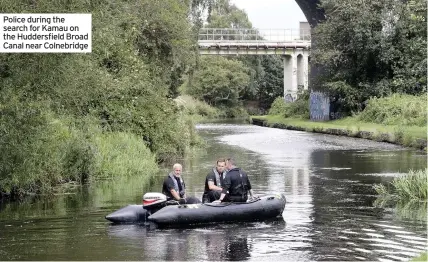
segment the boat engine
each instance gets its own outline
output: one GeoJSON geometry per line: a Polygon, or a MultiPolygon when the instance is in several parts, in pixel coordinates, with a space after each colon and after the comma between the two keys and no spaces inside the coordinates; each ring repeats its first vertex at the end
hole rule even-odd
{"type": "Polygon", "coordinates": [[[152,214],[159,210],[167,205],[167,196],[161,193],[151,192],[149,193],[145,193],[143,196],[143,208],[147,210],[148,212],[152,214]]]}

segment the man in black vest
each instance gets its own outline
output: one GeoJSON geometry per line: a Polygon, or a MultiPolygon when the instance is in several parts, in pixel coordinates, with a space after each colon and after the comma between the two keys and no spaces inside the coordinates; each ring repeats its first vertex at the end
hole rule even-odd
{"type": "Polygon", "coordinates": [[[222,158],[218,159],[216,165],[206,177],[205,181],[205,185],[203,197],[202,202],[204,203],[209,202],[207,203],[212,202],[219,199],[222,191],[222,186],[226,173],[225,168],[226,164],[226,160],[222,158]]]}
{"type": "Polygon", "coordinates": [[[239,168],[235,166],[235,162],[233,158],[229,158],[226,162],[226,166],[228,171],[222,185],[222,192],[219,200],[215,201],[215,203],[222,202],[246,202],[248,198],[248,193],[252,199],[253,198],[253,194],[251,185],[248,177],[246,173],[239,168]]]}
{"type": "Polygon", "coordinates": [[[194,197],[186,197],[186,189],[184,181],[181,176],[182,170],[182,165],[177,163],[173,165],[173,171],[168,174],[164,181],[162,189],[162,193],[166,195],[168,200],[174,200],[179,201],[180,204],[190,204],[201,203],[201,201],[194,197]]]}

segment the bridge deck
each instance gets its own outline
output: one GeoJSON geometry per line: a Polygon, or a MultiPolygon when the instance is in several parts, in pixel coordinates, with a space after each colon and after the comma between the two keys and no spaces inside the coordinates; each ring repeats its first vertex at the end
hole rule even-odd
{"type": "Polygon", "coordinates": [[[303,49],[308,50],[311,48],[310,31],[291,29],[264,29],[228,28],[224,29],[220,28],[202,28],[199,33],[198,40],[199,49],[201,54],[217,54],[226,53],[224,54],[246,53],[250,54],[284,53],[286,49],[303,49]]]}

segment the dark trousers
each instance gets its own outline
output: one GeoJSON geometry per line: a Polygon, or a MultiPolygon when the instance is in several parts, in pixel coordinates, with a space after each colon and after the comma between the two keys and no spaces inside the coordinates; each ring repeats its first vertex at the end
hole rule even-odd
{"type": "Polygon", "coordinates": [[[247,200],[247,196],[234,196],[226,195],[226,196],[223,200],[222,202],[246,202],[247,200]]]}
{"type": "Polygon", "coordinates": [[[205,203],[210,203],[214,201],[219,199],[221,195],[221,190],[210,190],[209,192],[205,193],[204,193],[202,202],[205,203]]]}
{"type": "Polygon", "coordinates": [[[197,198],[195,197],[187,197],[184,199],[182,199],[178,202],[181,204],[197,204],[202,202],[197,198]]]}

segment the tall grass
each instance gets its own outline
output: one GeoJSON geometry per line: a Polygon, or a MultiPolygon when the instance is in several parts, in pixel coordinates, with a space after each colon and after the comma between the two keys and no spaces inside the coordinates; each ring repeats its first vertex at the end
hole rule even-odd
{"type": "Polygon", "coordinates": [[[423,170],[416,170],[418,171],[411,170],[406,174],[396,178],[389,184],[391,185],[385,186],[380,184],[376,184],[373,186],[376,191],[379,195],[386,196],[396,194],[399,201],[427,201],[427,194],[428,186],[427,175],[428,169],[423,170]]]}
{"type": "Polygon", "coordinates": [[[158,171],[158,168],[155,157],[145,145],[142,139],[132,133],[117,132],[111,133],[99,134],[94,137],[94,145],[96,149],[94,168],[94,179],[119,177],[136,175],[143,176],[149,176],[158,171]]]}
{"type": "Polygon", "coordinates": [[[422,170],[416,171],[410,170],[408,174],[394,179],[392,183],[397,192],[400,199],[405,200],[422,200],[427,201],[427,186],[428,184],[427,179],[427,175],[428,169],[424,169],[426,170],[422,170]]]}
{"type": "Polygon", "coordinates": [[[403,219],[409,220],[427,221],[427,183],[428,185],[427,174],[428,169],[423,170],[416,170],[418,171],[411,170],[406,174],[396,178],[391,182],[385,185],[383,184],[376,184],[372,186],[378,194],[378,198],[374,201],[374,206],[378,207],[395,206],[396,215],[403,219]]]}

